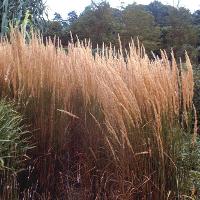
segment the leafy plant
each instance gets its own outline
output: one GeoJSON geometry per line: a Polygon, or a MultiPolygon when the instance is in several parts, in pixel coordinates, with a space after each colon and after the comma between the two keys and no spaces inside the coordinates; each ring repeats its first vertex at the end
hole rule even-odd
{"type": "MultiPolygon", "coordinates": [[[[44,21],[43,14],[44,14],[46,9],[45,5],[42,0],[16,0],[2,0],[4,1],[0,1],[0,21],[1,27],[0,31],[1,35],[3,35],[8,32],[9,28],[9,22],[18,23],[23,24],[25,18],[27,17],[27,10],[29,11],[28,20],[32,23],[32,25],[36,27],[41,29],[43,28],[42,25],[44,25],[44,21]]],[[[25,20],[26,22],[27,20],[27,19],[25,20]]]]}
{"type": "Polygon", "coordinates": [[[177,164],[179,171],[179,175],[180,181],[179,179],[181,191],[182,194],[186,194],[192,198],[196,199],[200,199],[200,190],[199,192],[200,184],[200,139],[198,136],[195,145],[192,144],[192,138],[189,136],[184,135],[185,139],[183,140],[182,147],[179,158],[177,164]]]}
{"type": "Polygon", "coordinates": [[[10,199],[13,194],[15,194],[18,189],[16,186],[17,182],[16,181],[17,172],[23,168],[22,161],[27,160],[26,152],[28,148],[27,133],[24,129],[25,128],[22,124],[22,117],[15,109],[14,103],[10,102],[6,102],[5,100],[1,100],[0,103],[0,181],[1,190],[0,193],[0,197],[4,199],[10,199]]]}

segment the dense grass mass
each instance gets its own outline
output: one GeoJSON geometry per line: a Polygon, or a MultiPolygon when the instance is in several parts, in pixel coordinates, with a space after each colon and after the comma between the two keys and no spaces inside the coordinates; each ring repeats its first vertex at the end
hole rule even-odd
{"type": "Polygon", "coordinates": [[[26,152],[28,148],[28,141],[25,139],[27,135],[25,128],[22,124],[22,116],[15,110],[16,108],[12,102],[6,102],[5,100],[1,100],[0,103],[0,195],[1,199],[4,197],[3,199],[16,199],[18,192],[18,185],[16,179],[17,171],[22,169],[24,167],[22,161],[26,159],[26,152]]]}
{"type": "MultiPolygon", "coordinates": [[[[182,146],[182,141],[190,127],[193,92],[193,76],[191,63],[187,55],[184,65],[177,64],[172,52],[170,62],[165,52],[161,51],[162,58],[149,59],[140,43],[136,47],[132,41],[127,50],[115,50],[112,46],[101,49],[94,53],[89,42],[70,43],[66,51],[61,47],[57,47],[50,41],[46,41],[44,45],[42,40],[34,35],[28,43],[20,32],[13,32],[9,41],[1,39],[0,48],[0,90],[1,96],[13,99],[17,102],[33,134],[33,141],[37,147],[28,153],[31,158],[29,165],[29,184],[25,185],[22,193],[30,195],[28,199],[158,199],[173,198],[180,194],[180,174],[177,167],[177,162],[182,146]]],[[[195,144],[195,133],[193,140],[195,144]]],[[[182,173],[181,178],[185,178],[182,173]]]]}

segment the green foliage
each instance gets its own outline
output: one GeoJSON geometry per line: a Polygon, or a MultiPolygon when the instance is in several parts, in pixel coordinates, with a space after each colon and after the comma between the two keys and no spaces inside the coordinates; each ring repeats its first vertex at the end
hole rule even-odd
{"type": "Polygon", "coordinates": [[[194,12],[192,16],[193,16],[193,23],[196,25],[200,25],[200,10],[198,10],[194,12]]]}
{"type": "Polygon", "coordinates": [[[144,8],[148,11],[154,16],[156,24],[157,25],[162,26],[160,27],[167,26],[169,24],[168,19],[169,13],[169,9],[173,7],[169,6],[170,5],[164,5],[160,2],[158,1],[154,1],[152,2],[144,8]]]}
{"type": "Polygon", "coordinates": [[[123,32],[126,38],[126,42],[128,39],[132,37],[134,38],[138,37],[143,43],[148,51],[153,51],[159,49],[159,42],[160,28],[156,27],[155,23],[154,16],[139,5],[137,5],[133,4],[126,7],[123,12],[124,31],[123,32]]]}
{"type": "Polygon", "coordinates": [[[47,27],[48,32],[48,36],[50,36],[54,37],[55,36],[60,37],[62,33],[63,28],[62,27],[61,23],[60,23],[57,21],[50,21],[52,22],[48,22],[47,27]]]}
{"type": "Polygon", "coordinates": [[[5,100],[1,100],[0,103],[0,189],[1,187],[0,194],[0,199],[17,199],[18,193],[17,177],[17,173],[23,169],[23,161],[27,159],[26,153],[29,148],[29,145],[27,139],[27,133],[24,126],[22,124],[22,117],[15,109],[14,103],[9,102],[8,104],[5,100]]]}
{"type": "Polygon", "coordinates": [[[68,13],[68,21],[69,25],[70,25],[76,22],[78,18],[78,16],[75,11],[72,11],[68,13]]]}
{"type": "Polygon", "coordinates": [[[4,1],[0,1],[0,21],[1,27],[0,32],[2,35],[6,33],[8,30],[9,25],[9,21],[20,22],[22,22],[26,16],[27,11],[29,11],[30,14],[28,19],[30,20],[32,24],[38,28],[42,29],[42,26],[44,23],[43,15],[45,11],[45,6],[42,0],[32,0],[28,1],[20,0],[2,0],[4,1]]]}
{"type": "Polygon", "coordinates": [[[3,99],[3,102],[1,99],[0,104],[0,171],[6,169],[14,170],[17,169],[18,162],[22,160],[26,153],[27,147],[27,141],[25,140],[25,136],[26,132],[24,132],[24,128],[22,125],[22,118],[20,114],[14,110],[14,105],[11,103],[6,103],[3,99]]]}
{"type": "Polygon", "coordinates": [[[86,38],[90,38],[94,45],[97,44],[101,45],[103,41],[104,42],[108,44],[110,43],[108,42],[116,43],[118,37],[117,35],[120,31],[120,27],[118,19],[114,16],[115,10],[116,9],[111,8],[109,4],[107,2],[103,2],[98,5],[94,4],[90,6],[86,7],[82,14],[80,15],[78,19],[77,19],[73,16],[74,17],[69,19],[76,19],[74,23],[70,23],[70,29],[73,33],[78,35],[80,39],[86,38]]]}
{"type": "Polygon", "coordinates": [[[187,136],[187,138],[185,135],[185,139],[182,144],[183,146],[181,151],[179,155],[180,155],[178,162],[179,174],[179,182],[182,194],[186,194],[189,196],[190,194],[192,198],[196,198],[199,199],[200,197],[200,190],[199,192],[200,184],[200,138],[198,137],[195,145],[192,144],[192,138],[187,136]]]}
{"type": "Polygon", "coordinates": [[[177,58],[181,57],[183,58],[185,50],[187,50],[188,54],[189,54],[192,61],[196,62],[197,57],[198,53],[196,48],[198,40],[197,36],[198,30],[192,23],[192,19],[190,11],[184,8],[174,9],[176,8],[171,8],[169,11],[169,16],[167,17],[168,23],[168,25],[161,28],[161,47],[165,49],[169,52],[171,49],[171,47],[174,51],[176,59],[177,58]]]}

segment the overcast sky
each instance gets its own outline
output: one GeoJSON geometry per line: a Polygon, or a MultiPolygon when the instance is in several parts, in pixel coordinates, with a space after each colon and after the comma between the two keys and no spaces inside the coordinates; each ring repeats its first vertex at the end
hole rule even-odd
{"type": "MultiPolygon", "coordinates": [[[[91,0],[45,0],[47,5],[49,9],[49,17],[52,18],[54,13],[57,12],[61,14],[63,18],[66,18],[67,17],[67,13],[73,10],[74,10],[78,13],[82,12],[86,6],[90,4],[91,2],[91,0]]],[[[130,4],[134,2],[138,3],[139,4],[148,4],[154,0],[112,0],[108,0],[108,1],[112,7],[118,7],[122,4],[119,2],[123,2],[126,4],[130,4]]],[[[198,0],[180,0],[180,5],[178,6],[183,6],[190,9],[192,12],[196,10],[200,9],[200,1],[198,0]]],[[[160,0],[162,3],[167,4],[173,5],[174,4],[176,5],[178,0],[160,0]]],[[[95,2],[98,2],[98,0],[95,0],[95,2]]]]}

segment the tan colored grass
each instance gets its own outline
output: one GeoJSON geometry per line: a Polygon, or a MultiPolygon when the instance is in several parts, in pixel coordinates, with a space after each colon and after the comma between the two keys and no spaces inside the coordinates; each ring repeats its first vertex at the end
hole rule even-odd
{"type": "MultiPolygon", "coordinates": [[[[81,180],[83,188],[90,188],[90,181],[95,173],[100,173],[96,185],[96,194],[104,188],[104,192],[109,194],[113,199],[119,195],[124,199],[134,199],[137,192],[142,192],[144,196],[151,191],[155,198],[164,197],[170,189],[166,184],[168,178],[165,169],[174,170],[174,164],[169,161],[165,154],[173,159],[173,154],[170,149],[172,139],[167,135],[163,135],[163,119],[165,120],[170,136],[172,127],[179,125],[180,112],[183,106],[185,117],[192,107],[193,83],[192,66],[186,53],[186,64],[187,70],[181,70],[181,77],[173,53],[171,63],[165,52],[161,51],[162,58],[149,59],[143,47],[136,48],[132,41],[125,60],[121,50],[116,53],[110,48],[104,47],[101,53],[97,53],[93,56],[91,45],[80,42],[69,44],[67,53],[60,47],[56,48],[50,40],[45,46],[35,35],[27,45],[20,32],[13,32],[10,42],[4,40],[0,44],[0,79],[1,95],[16,99],[31,124],[31,130],[38,130],[34,133],[37,144],[37,148],[33,154],[36,155],[35,168],[39,169],[38,177],[39,185],[43,185],[50,190],[52,181],[56,181],[56,167],[55,160],[61,164],[81,166],[81,180]],[[106,182],[100,178],[103,173],[107,178],[106,182]],[[77,153],[85,158],[75,158],[77,153]],[[69,161],[62,158],[69,154],[69,161]],[[105,186],[100,185],[99,180],[103,181],[105,186]]],[[[74,167],[70,167],[71,172],[75,172],[74,167]]]]}

